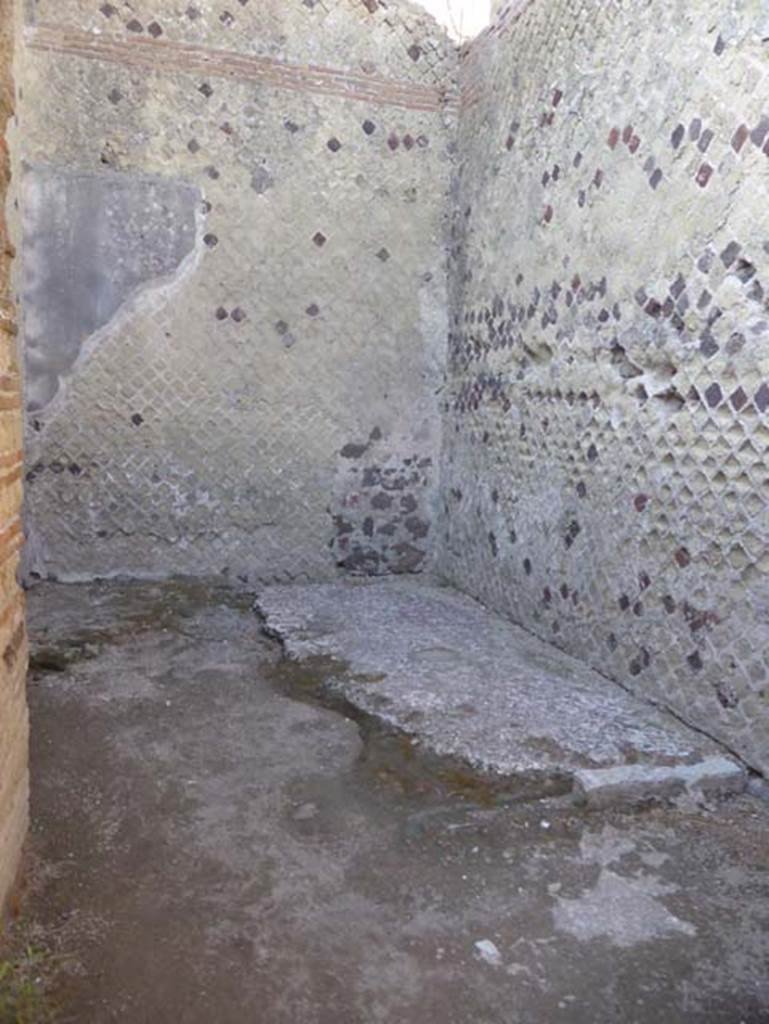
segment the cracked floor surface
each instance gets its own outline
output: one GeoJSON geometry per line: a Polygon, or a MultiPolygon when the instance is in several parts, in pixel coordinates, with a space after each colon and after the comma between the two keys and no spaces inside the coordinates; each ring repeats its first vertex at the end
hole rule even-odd
{"type": "Polygon", "coordinates": [[[769,1022],[769,807],[747,796],[716,807],[659,809],[640,814],[582,813],[551,800],[508,806],[461,771],[430,772],[406,742],[385,741],[313,699],[313,681],[279,665],[279,649],[263,636],[249,596],[215,583],[41,585],[29,594],[34,661],[31,677],[34,872],[26,912],[70,957],[55,986],[60,1021],[205,1024],[538,1024],[560,1020],[588,1024],[769,1022]]]}

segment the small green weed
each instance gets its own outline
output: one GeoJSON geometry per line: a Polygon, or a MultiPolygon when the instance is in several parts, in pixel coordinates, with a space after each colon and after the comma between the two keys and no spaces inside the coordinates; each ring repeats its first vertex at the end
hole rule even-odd
{"type": "Polygon", "coordinates": [[[10,959],[0,959],[0,1024],[48,1024],[53,1021],[53,1013],[47,998],[45,979],[51,971],[51,956],[47,952],[28,946],[10,959]]]}

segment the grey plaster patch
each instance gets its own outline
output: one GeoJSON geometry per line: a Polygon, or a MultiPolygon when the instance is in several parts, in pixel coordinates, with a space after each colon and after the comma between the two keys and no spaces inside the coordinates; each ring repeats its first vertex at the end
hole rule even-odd
{"type": "Polygon", "coordinates": [[[282,638],[287,656],[296,659],[329,655],[350,665],[349,677],[335,679],[327,685],[385,726],[406,733],[433,755],[458,759],[480,771],[508,779],[535,794],[566,792],[580,769],[640,765],[659,768],[696,763],[721,753],[715,743],[693,732],[665,712],[643,702],[582,664],[454,591],[413,580],[401,580],[266,588],[257,601],[270,632],[282,638]],[[356,681],[355,675],[377,678],[376,684],[356,681]]]}
{"type": "Polygon", "coordinates": [[[63,379],[72,373],[88,339],[92,339],[145,284],[163,284],[194,250],[197,232],[196,215],[200,199],[199,189],[183,182],[142,175],[109,172],[89,173],[50,167],[28,168],[23,181],[24,237],[23,296],[25,312],[25,349],[27,406],[32,412],[45,408],[57,394],[63,379]]]}
{"type": "Polygon", "coordinates": [[[693,925],[674,916],[657,897],[671,891],[670,887],[651,877],[626,878],[603,868],[595,886],[576,899],[559,899],[552,911],[556,929],[570,934],[581,941],[589,941],[604,938],[619,947],[630,947],[640,943],[675,936],[696,937],[697,930],[693,925]]]}

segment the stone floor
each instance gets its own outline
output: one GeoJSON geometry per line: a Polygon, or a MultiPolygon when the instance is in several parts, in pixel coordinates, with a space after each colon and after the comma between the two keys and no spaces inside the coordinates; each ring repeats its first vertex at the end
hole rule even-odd
{"type": "Polygon", "coordinates": [[[538,1024],[562,1021],[583,1024],[758,1024],[769,1020],[769,806],[745,795],[715,806],[662,807],[641,813],[584,812],[555,798],[513,804],[459,765],[426,762],[412,744],[359,725],[319,702],[319,667],[281,663],[279,647],[263,635],[250,598],[217,585],[177,582],[163,584],[44,585],[30,593],[35,666],[30,681],[34,823],[26,927],[35,926],[66,958],[53,986],[61,1022],[155,1024],[538,1024]]]}
{"type": "Polygon", "coordinates": [[[353,713],[363,715],[409,739],[423,754],[455,760],[505,785],[512,794],[543,796],[589,789],[592,796],[638,798],[675,779],[680,766],[705,766],[705,774],[740,790],[745,788],[746,774],[712,740],[688,728],[670,714],[640,700],[584,664],[484,608],[467,596],[419,577],[266,587],[257,600],[268,632],[280,639],[288,656],[307,665],[318,664],[326,671],[328,696],[339,695],[353,713]]]}

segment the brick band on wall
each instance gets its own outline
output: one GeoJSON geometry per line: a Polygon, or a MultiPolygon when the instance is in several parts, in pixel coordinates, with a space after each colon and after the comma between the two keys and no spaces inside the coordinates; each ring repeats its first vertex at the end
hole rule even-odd
{"type": "Polygon", "coordinates": [[[147,68],[160,73],[176,72],[205,74],[254,82],[274,88],[336,97],[369,104],[429,112],[435,112],[456,106],[456,101],[443,90],[388,78],[317,65],[300,65],[265,57],[163,40],[132,38],[127,39],[43,24],[26,30],[26,43],[32,49],[137,67],[147,68]]]}

